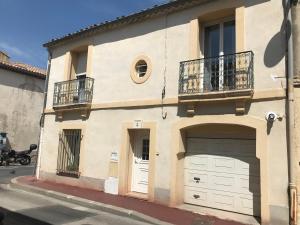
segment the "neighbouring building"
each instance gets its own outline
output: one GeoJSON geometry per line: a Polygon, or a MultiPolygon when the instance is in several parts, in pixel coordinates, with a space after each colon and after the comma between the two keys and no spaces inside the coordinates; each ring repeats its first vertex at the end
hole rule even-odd
{"type": "Polygon", "coordinates": [[[0,50],[0,93],[1,97],[0,110],[0,132],[4,132],[7,133],[9,144],[14,150],[23,150],[28,149],[30,144],[38,144],[39,140],[40,126],[40,121],[42,112],[44,97],[44,90],[46,74],[46,71],[26,64],[14,62],[10,60],[9,56],[0,50]]]}
{"type": "Polygon", "coordinates": [[[121,195],[127,195],[189,210],[228,217],[247,223],[281,225],[289,224],[290,216],[295,223],[296,219],[290,213],[289,200],[289,173],[287,109],[287,69],[285,16],[286,8],[281,0],[178,0],[144,10],[138,13],[101,23],[51,41],[45,44],[50,54],[46,104],[41,136],[38,175],[39,179],[52,181],[85,187],[121,195]]]}

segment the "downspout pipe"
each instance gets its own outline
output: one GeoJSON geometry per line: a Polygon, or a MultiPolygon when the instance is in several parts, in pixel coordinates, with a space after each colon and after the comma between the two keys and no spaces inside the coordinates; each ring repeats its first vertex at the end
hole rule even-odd
{"type": "Polygon", "coordinates": [[[50,73],[51,64],[52,56],[51,50],[47,49],[48,53],[47,69],[46,74],[46,78],[44,90],[44,98],[42,112],[40,122],[40,127],[39,144],[38,151],[37,156],[38,154],[37,161],[35,171],[35,175],[36,179],[39,179],[40,175],[41,159],[41,158],[43,143],[44,126],[45,110],[47,102],[48,90],[49,79],[50,73]]]}
{"type": "Polygon", "coordinates": [[[291,0],[285,0],[285,32],[286,36],[287,56],[287,98],[288,102],[287,107],[287,113],[288,147],[288,153],[289,175],[289,187],[290,221],[291,225],[297,225],[297,204],[298,206],[297,197],[296,174],[296,160],[297,158],[294,139],[295,128],[294,107],[294,69],[293,60],[294,62],[293,53],[293,40],[292,27],[291,4],[291,0]]]}

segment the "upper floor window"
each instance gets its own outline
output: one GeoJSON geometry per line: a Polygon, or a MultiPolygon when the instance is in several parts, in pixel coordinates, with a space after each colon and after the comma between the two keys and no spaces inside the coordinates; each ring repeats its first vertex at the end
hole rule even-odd
{"type": "Polygon", "coordinates": [[[135,67],[136,69],[137,76],[141,78],[142,77],[144,77],[147,71],[147,67],[148,67],[146,62],[143,60],[141,60],[137,62],[135,67]]]}
{"type": "Polygon", "coordinates": [[[236,44],[235,37],[235,21],[233,20],[226,20],[221,22],[213,24],[206,25],[204,29],[204,54],[205,58],[221,56],[222,55],[232,54],[235,53],[235,49],[236,44]]]}
{"type": "Polygon", "coordinates": [[[88,51],[88,46],[83,46],[72,50],[70,53],[70,58],[68,59],[67,57],[67,60],[69,60],[68,64],[68,68],[69,68],[66,75],[66,79],[69,80],[73,80],[78,78],[82,78],[86,76],[87,71],[88,51]]]}
{"type": "Polygon", "coordinates": [[[152,71],[152,67],[150,59],[146,56],[139,56],[134,60],[132,65],[131,68],[130,74],[133,81],[138,84],[144,83],[149,78],[152,71]]]}
{"type": "Polygon", "coordinates": [[[84,75],[86,75],[87,63],[87,51],[84,51],[76,53],[75,64],[75,69],[74,67],[75,71],[74,70],[76,77],[84,75]]]}
{"type": "Polygon", "coordinates": [[[224,90],[235,89],[236,81],[236,59],[233,54],[234,54],[236,50],[235,35],[235,20],[228,19],[212,24],[206,25],[204,28],[204,56],[206,59],[204,66],[203,89],[207,91],[219,91],[224,90]]]}

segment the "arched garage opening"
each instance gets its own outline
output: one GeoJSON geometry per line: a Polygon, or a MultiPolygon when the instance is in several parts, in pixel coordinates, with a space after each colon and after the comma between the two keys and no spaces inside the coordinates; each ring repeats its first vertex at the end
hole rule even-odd
{"type": "Polygon", "coordinates": [[[219,116],[205,116],[189,118],[185,118],[174,124],[172,131],[172,179],[170,184],[171,192],[170,206],[177,206],[185,203],[215,208],[223,210],[252,215],[261,217],[261,224],[268,224],[270,212],[269,213],[268,200],[269,189],[268,182],[268,170],[267,129],[265,121],[249,116],[237,117],[233,115],[221,115],[219,116]],[[206,189],[206,192],[213,192],[214,188],[220,190],[219,194],[224,196],[217,199],[217,204],[211,204],[216,199],[209,197],[214,194],[202,192],[202,189],[206,189]],[[236,192],[234,195],[227,195],[226,188],[232,192],[229,187],[233,187],[236,192]],[[244,209],[237,208],[238,204],[243,205],[244,209]],[[222,176],[217,180],[218,170],[222,176]],[[226,200],[229,204],[223,204],[226,200]],[[207,167],[209,171],[205,171],[207,167]],[[199,175],[203,175],[202,179],[199,175]],[[215,182],[217,186],[213,185],[215,182]]]}

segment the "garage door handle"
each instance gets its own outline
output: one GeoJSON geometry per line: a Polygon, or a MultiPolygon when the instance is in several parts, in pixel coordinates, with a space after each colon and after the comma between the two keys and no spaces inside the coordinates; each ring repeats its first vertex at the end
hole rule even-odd
{"type": "Polygon", "coordinates": [[[192,196],[196,199],[200,198],[200,196],[195,194],[195,195],[192,196]]]}
{"type": "Polygon", "coordinates": [[[196,183],[199,183],[200,182],[200,178],[198,177],[194,177],[194,181],[195,179],[196,183]]]}

